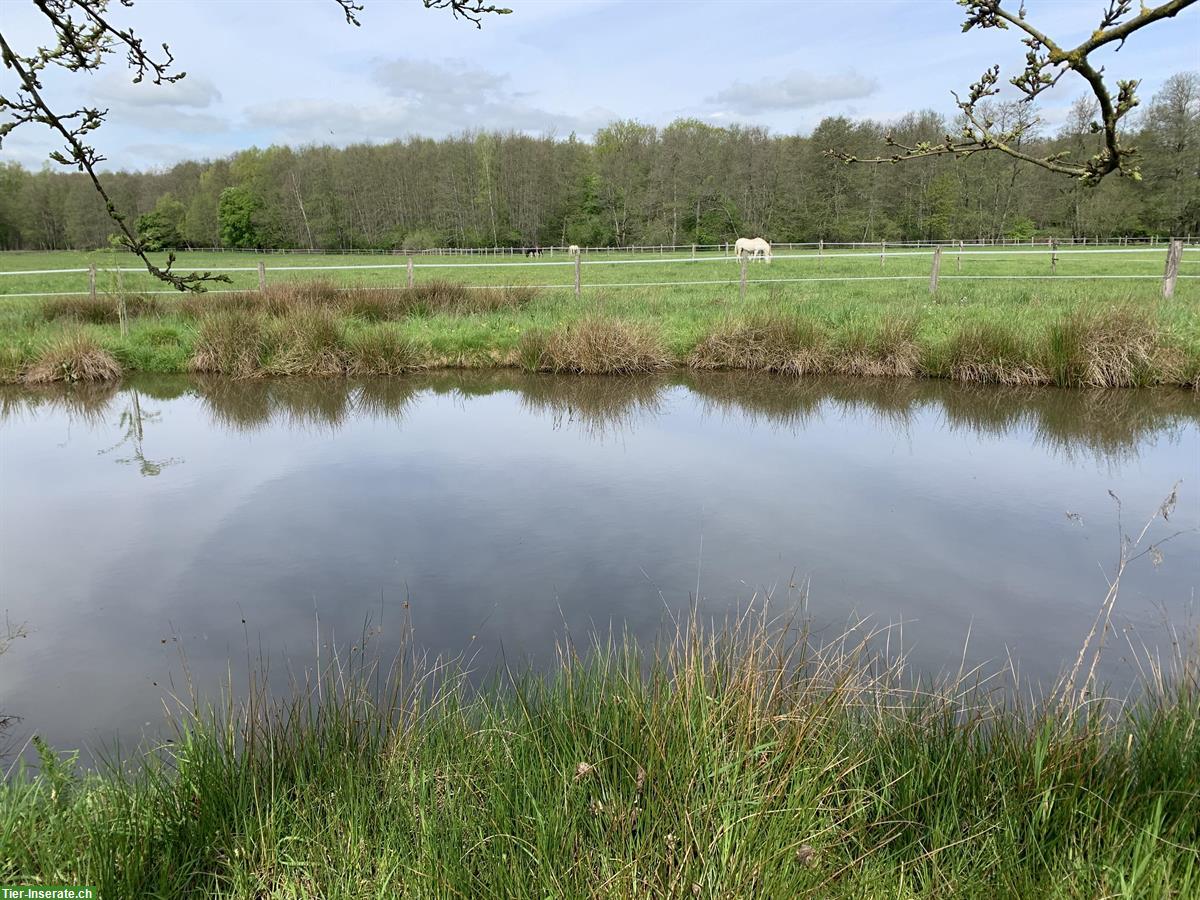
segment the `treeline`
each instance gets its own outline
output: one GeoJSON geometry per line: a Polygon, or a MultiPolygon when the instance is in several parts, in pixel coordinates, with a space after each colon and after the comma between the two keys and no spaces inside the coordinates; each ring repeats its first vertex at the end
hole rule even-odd
{"type": "MultiPolygon", "coordinates": [[[[441,140],[414,138],[379,145],[252,149],[215,161],[181,163],[164,172],[112,172],[105,179],[118,207],[158,246],[359,249],[548,245],[713,244],[751,233],[780,241],[842,241],[1059,236],[1200,234],[1200,74],[1187,72],[1175,76],[1147,103],[1127,139],[1142,149],[1142,180],[1112,176],[1094,189],[993,152],[959,160],[944,157],[893,166],[847,165],[822,155],[830,147],[867,157],[879,155],[888,132],[905,144],[938,139],[956,126],[932,111],[910,114],[893,123],[826,117],[809,136],[775,135],[760,127],[717,127],[695,119],[680,119],[661,129],[633,121],[617,121],[598,131],[593,142],[509,133],[474,133],[441,140]]],[[[34,173],[12,163],[0,165],[0,249],[78,249],[104,246],[115,229],[85,175],[45,169],[34,173]]],[[[1074,159],[1088,158],[1100,145],[1089,126],[1095,114],[1082,99],[1055,133],[1033,125],[1020,149],[1036,155],[1065,151],[1074,159]]],[[[1021,104],[997,104],[990,113],[1001,126],[1033,114],[1021,104]]]]}

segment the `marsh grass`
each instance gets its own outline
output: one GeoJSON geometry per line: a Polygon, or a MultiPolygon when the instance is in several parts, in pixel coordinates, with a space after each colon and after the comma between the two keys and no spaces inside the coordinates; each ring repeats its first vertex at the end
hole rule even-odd
{"type": "Polygon", "coordinates": [[[873,377],[912,377],[920,374],[921,351],[918,341],[918,324],[915,316],[888,312],[878,317],[853,317],[840,323],[831,341],[832,371],[838,374],[873,377]]]}
{"type": "Polygon", "coordinates": [[[296,313],[318,309],[334,312],[340,316],[371,322],[398,320],[413,316],[480,314],[503,310],[516,310],[529,303],[538,294],[534,288],[472,287],[458,283],[438,280],[419,283],[410,288],[348,287],[320,278],[270,284],[264,292],[250,291],[221,294],[192,295],[179,301],[177,308],[184,317],[197,319],[213,311],[238,310],[263,313],[275,317],[285,317],[296,313]]]}
{"type": "MultiPolygon", "coordinates": [[[[268,336],[287,336],[293,315],[336,315],[345,342],[369,325],[389,325],[419,353],[421,367],[493,368],[516,365],[532,370],[596,374],[652,370],[668,366],[701,369],[739,369],[797,376],[836,374],[901,377],[934,377],[1015,385],[1050,384],[1072,387],[1129,387],[1156,384],[1196,385],[1200,379],[1200,318],[1188,301],[1166,301],[1133,291],[1107,299],[1058,285],[1031,290],[965,287],[933,298],[916,289],[870,286],[776,288],[738,300],[722,289],[632,289],[590,293],[584,306],[568,292],[431,281],[408,288],[339,285],[325,280],[274,282],[266,291],[160,298],[157,316],[131,316],[124,334],[113,322],[89,326],[127,371],[186,372],[195,358],[212,357],[212,348],[195,344],[202,321],[219,314],[259,315],[268,336]]],[[[77,322],[69,316],[48,319],[43,302],[17,300],[0,312],[0,344],[24,348],[8,355],[30,359],[34,343],[77,322]]],[[[287,356],[283,347],[265,347],[258,367],[267,369],[276,350],[287,356]]],[[[334,371],[327,361],[314,367],[289,361],[287,369],[334,371]]]]}
{"type": "Polygon", "coordinates": [[[347,365],[347,374],[363,376],[389,376],[403,374],[421,366],[421,354],[412,341],[402,335],[394,328],[384,325],[375,324],[349,332],[344,340],[347,365]]]}
{"type": "MultiPolygon", "coordinates": [[[[120,320],[118,297],[101,295],[96,297],[84,296],[65,296],[47,299],[40,308],[45,321],[67,320],[90,324],[118,324],[120,320]]],[[[125,314],[129,318],[157,315],[162,309],[155,297],[134,294],[125,297],[125,314]]]]}
{"type": "Polygon", "coordinates": [[[740,369],[798,376],[824,373],[829,369],[828,337],[822,326],[810,318],[776,313],[743,319],[729,318],[719,324],[695,346],[686,359],[688,367],[699,369],[740,369]]]}
{"type": "Polygon", "coordinates": [[[962,381],[1009,385],[1034,385],[1051,383],[1052,377],[1037,356],[1035,349],[1021,332],[994,322],[964,322],[951,338],[941,357],[935,362],[930,361],[932,354],[926,354],[923,365],[927,373],[962,381]]]}
{"type": "Polygon", "coordinates": [[[589,314],[575,321],[547,330],[531,330],[522,335],[517,352],[522,365],[529,370],[581,374],[643,374],[664,369],[672,366],[672,359],[657,334],[650,327],[621,321],[595,314],[589,314]]]}
{"type": "Polygon", "coordinates": [[[1166,353],[1154,316],[1147,311],[1120,307],[1102,309],[1076,310],[1064,316],[1050,327],[1045,343],[1046,365],[1055,384],[1067,387],[1133,387],[1171,380],[1171,373],[1160,369],[1166,353]]]}
{"type": "Polygon", "coordinates": [[[70,759],[40,745],[39,773],[20,768],[0,791],[0,877],[9,882],[73,882],[97,885],[103,896],[378,897],[1186,897],[1200,888],[1200,688],[1194,656],[1181,655],[1170,672],[1156,669],[1136,697],[1123,702],[1080,701],[1073,690],[1033,701],[979,672],[962,671],[935,681],[917,679],[887,649],[888,635],[857,623],[839,637],[819,639],[795,621],[769,619],[762,610],[717,626],[690,619],[674,624],[652,648],[618,635],[584,648],[565,643],[550,673],[507,672],[476,689],[461,663],[425,659],[407,642],[392,665],[360,649],[334,654],[278,697],[258,678],[212,705],[185,694],[176,710],[174,741],[130,767],[82,775],[70,759]]]}
{"type": "Polygon", "coordinates": [[[63,382],[89,382],[119,379],[123,370],[116,358],[102,346],[96,338],[81,330],[72,329],[53,336],[40,347],[23,373],[23,380],[32,383],[63,382]]]}
{"type": "Polygon", "coordinates": [[[272,344],[276,348],[267,370],[268,374],[279,375],[337,376],[345,374],[348,368],[348,359],[339,318],[335,312],[326,307],[314,306],[294,308],[272,325],[272,344]]]}
{"type": "Polygon", "coordinates": [[[262,365],[269,346],[266,323],[262,314],[234,306],[206,312],[198,319],[193,353],[189,366],[192,371],[219,374],[241,378],[262,374],[262,365]]]}

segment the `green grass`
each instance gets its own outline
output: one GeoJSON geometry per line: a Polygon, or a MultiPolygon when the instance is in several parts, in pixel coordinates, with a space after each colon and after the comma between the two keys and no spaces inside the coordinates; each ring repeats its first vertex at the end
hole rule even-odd
{"type": "Polygon", "coordinates": [[[1200,889],[1200,683],[1195,658],[1184,656],[1126,703],[1085,703],[1067,688],[1035,703],[968,677],[919,684],[870,649],[880,639],[855,630],[818,647],[808,636],[754,617],[717,631],[685,626],[652,649],[616,639],[581,655],[569,647],[546,675],[508,675],[481,690],[470,689],[455,665],[435,665],[406,653],[398,667],[375,667],[360,651],[343,657],[282,698],[271,698],[256,680],[236,701],[181,707],[174,742],[119,768],[88,774],[41,746],[39,772],[21,768],[0,790],[0,882],[98,885],[102,897],[374,898],[379,897],[989,897],[1190,897],[1200,889]]]}
{"type": "MultiPolygon", "coordinates": [[[[1174,299],[1160,298],[1158,281],[946,281],[931,297],[926,280],[751,284],[743,300],[735,284],[594,288],[577,298],[569,288],[505,289],[501,284],[571,278],[571,269],[490,268],[469,260],[475,268],[420,270],[414,290],[396,288],[404,270],[362,270],[351,283],[330,281],[349,274],[320,271],[270,275],[268,291],[128,299],[128,334],[121,334],[114,296],[0,299],[0,346],[4,351],[3,371],[19,373],[61,329],[84,327],[127,371],[182,372],[194,367],[204,319],[209,312],[235,307],[264,317],[259,331],[297,334],[280,320],[304,307],[329,307],[338,315],[335,355],[342,357],[365,328],[409,349],[404,367],[529,365],[530,341],[553,335],[565,347],[580,321],[602,319],[649,338],[673,365],[746,368],[794,374],[821,373],[911,375],[1000,382],[1108,386],[1162,383],[1192,385],[1200,374],[1200,280],[1181,279],[1174,299]]],[[[585,283],[695,279],[702,271],[719,278],[735,278],[737,263],[709,259],[695,264],[668,260],[655,265],[600,265],[585,268],[585,283]]],[[[882,268],[874,257],[776,260],[769,267],[754,263],[754,276],[793,277],[841,268],[858,275],[926,268],[928,257],[890,259],[882,268]]],[[[1162,268],[1158,255],[1063,257],[1058,272],[1130,274],[1162,268]]],[[[989,254],[962,259],[965,271],[1030,271],[1045,260],[989,254]]],[[[83,263],[87,254],[8,254],[0,262],[6,270],[83,263]]],[[[259,352],[254,372],[339,369],[332,365],[306,366],[271,358],[288,347],[278,343],[259,352]]],[[[38,287],[40,279],[64,276],[0,277],[0,289],[38,287]]],[[[291,265],[338,263],[338,258],[288,256],[269,259],[291,265]]],[[[184,263],[247,263],[245,254],[221,254],[184,263]]],[[[553,366],[561,371],[596,371],[579,358],[553,366]]],[[[356,264],[387,264],[387,256],[346,258],[356,264]]],[[[1200,270],[1200,254],[1187,253],[1183,271],[1200,270]]],[[[613,371],[639,369],[619,360],[613,371]]],[[[942,272],[956,268],[948,255],[942,272]]]]}

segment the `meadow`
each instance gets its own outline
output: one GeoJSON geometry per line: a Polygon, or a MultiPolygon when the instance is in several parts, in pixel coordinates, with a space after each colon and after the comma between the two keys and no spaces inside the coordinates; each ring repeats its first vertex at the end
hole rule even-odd
{"type": "Polygon", "coordinates": [[[711,254],[584,254],[581,267],[582,294],[574,295],[574,262],[562,257],[416,257],[411,289],[403,256],[266,255],[266,292],[259,292],[258,257],[249,253],[181,254],[176,270],[239,269],[203,296],[166,292],[145,273],[111,271],[123,258],[112,253],[7,253],[0,263],[0,366],[6,380],[73,380],[112,377],[122,371],[168,372],[213,371],[228,374],[392,374],[413,368],[519,366],[535,370],[622,373],[677,367],[746,369],[781,373],[919,376],[1006,383],[1105,386],[1196,384],[1200,358],[1200,252],[1186,250],[1174,298],[1163,299],[1160,279],[1165,252],[1115,247],[1062,249],[1054,266],[1046,247],[946,249],[937,293],[929,292],[930,250],[781,251],[770,265],[750,263],[745,295],[740,294],[738,262],[711,254]],[[86,296],[87,265],[98,266],[96,298],[86,296]],[[44,274],[59,267],[82,271],[44,274]]]}

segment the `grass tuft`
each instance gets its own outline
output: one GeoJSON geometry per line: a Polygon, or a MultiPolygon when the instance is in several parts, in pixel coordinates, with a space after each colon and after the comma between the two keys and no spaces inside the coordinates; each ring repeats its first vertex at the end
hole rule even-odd
{"type": "Polygon", "coordinates": [[[687,366],[697,369],[740,369],[798,376],[825,372],[828,366],[827,337],[820,325],[810,319],[776,314],[743,320],[729,318],[701,340],[687,357],[687,366]]]}
{"type": "MultiPolygon", "coordinates": [[[[108,296],[63,296],[45,300],[40,310],[45,321],[66,320],[98,325],[119,323],[120,315],[117,297],[108,296]]],[[[126,315],[129,319],[158,314],[161,310],[161,306],[153,296],[129,295],[125,299],[126,315]]]]}
{"type": "Polygon", "coordinates": [[[314,306],[296,307],[278,321],[273,334],[276,351],[269,365],[269,374],[282,375],[332,376],[345,374],[347,370],[347,358],[340,320],[335,312],[328,307],[314,306]]]}
{"type": "Polygon", "coordinates": [[[120,378],[122,371],[121,365],[113,355],[103,348],[95,338],[84,332],[72,330],[53,337],[41,347],[24,374],[24,380],[33,383],[66,382],[94,382],[120,378]]]}
{"type": "Polygon", "coordinates": [[[415,345],[392,327],[385,325],[373,325],[350,332],[345,339],[347,374],[358,376],[378,376],[399,375],[419,367],[421,360],[419,352],[415,345]]]}
{"type": "Polygon", "coordinates": [[[1033,385],[1049,383],[1051,379],[1049,374],[1037,360],[1028,342],[1011,328],[992,322],[969,322],[962,325],[951,338],[936,371],[928,371],[932,367],[927,364],[927,374],[941,375],[955,380],[1010,385],[1033,385]]]}
{"type": "Polygon", "coordinates": [[[841,374],[872,377],[913,377],[920,373],[920,350],[917,340],[917,321],[911,316],[886,313],[877,318],[854,318],[843,323],[835,333],[831,345],[831,371],[841,374]]]}
{"type": "Polygon", "coordinates": [[[589,315],[576,321],[548,331],[536,330],[524,333],[518,345],[518,356],[524,366],[530,370],[582,374],[636,374],[657,371],[671,367],[672,360],[656,333],[644,326],[593,315],[589,315]]]}
{"type": "Polygon", "coordinates": [[[234,306],[204,313],[198,321],[194,352],[190,361],[191,371],[220,374],[241,378],[262,374],[262,366],[268,345],[265,322],[261,314],[234,306]]]}
{"type": "Polygon", "coordinates": [[[1171,373],[1159,371],[1159,363],[1165,352],[1160,346],[1160,332],[1151,313],[1120,307],[1099,309],[1076,309],[1049,327],[1045,343],[1045,364],[1055,384],[1067,387],[1133,387],[1171,380],[1171,373]]]}

